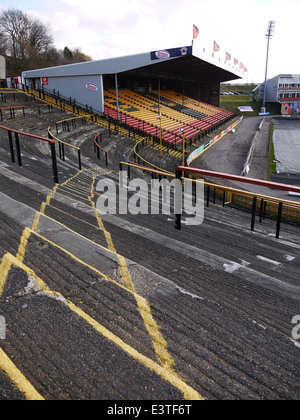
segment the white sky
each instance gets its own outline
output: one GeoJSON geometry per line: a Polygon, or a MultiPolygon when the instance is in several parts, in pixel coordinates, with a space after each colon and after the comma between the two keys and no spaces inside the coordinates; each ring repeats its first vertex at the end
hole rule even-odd
{"type": "Polygon", "coordinates": [[[300,0],[294,0],[175,0],[0,0],[0,10],[10,6],[31,13],[50,25],[55,45],[59,49],[80,47],[84,53],[90,55],[94,60],[183,46],[191,45],[193,24],[199,28],[201,34],[194,42],[198,47],[213,51],[213,40],[217,42],[221,49],[220,56],[225,58],[226,51],[243,63],[248,69],[243,82],[260,82],[264,81],[267,43],[265,36],[269,20],[276,21],[275,32],[270,44],[269,68],[268,77],[273,77],[281,73],[300,74],[299,36],[300,0]]]}

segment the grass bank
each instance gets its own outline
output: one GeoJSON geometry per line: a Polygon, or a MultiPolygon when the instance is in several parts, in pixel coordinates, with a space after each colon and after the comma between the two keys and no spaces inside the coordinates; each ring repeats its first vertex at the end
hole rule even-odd
{"type": "MultiPolygon", "coordinates": [[[[220,100],[220,107],[230,111],[240,116],[258,116],[261,111],[262,103],[253,101],[251,95],[247,95],[241,94],[243,95],[221,95],[220,100]],[[240,112],[238,108],[241,106],[251,106],[254,112],[240,112]]],[[[280,104],[275,103],[267,104],[267,111],[272,115],[277,115],[281,113],[280,104]]]]}

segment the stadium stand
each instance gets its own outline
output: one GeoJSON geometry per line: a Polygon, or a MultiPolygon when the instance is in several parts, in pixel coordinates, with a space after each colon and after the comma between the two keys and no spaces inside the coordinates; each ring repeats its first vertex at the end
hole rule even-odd
{"type": "Polygon", "coordinates": [[[233,113],[221,109],[204,103],[199,103],[191,98],[185,97],[175,92],[163,92],[162,99],[162,103],[159,103],[159,98],[158,93],[154,91],[151,97],[142,95],[126,89],[120,89],[118,92],[118,98],[115,90],[105,90],[105,113],[111,117],[118,119],[122,122],[136,129],[143,131],[148,135],[160,137],[160,123],[159,112],[161,116],[162,139],[166,142],[177,145],[182,143],[184,133],[186,139],[195,138],[203,133],[207,134],[211,130],[217,127],[233,117],[233,113]],[[186,105],[182,107],[178,106],[180,100],[186,105]]]}

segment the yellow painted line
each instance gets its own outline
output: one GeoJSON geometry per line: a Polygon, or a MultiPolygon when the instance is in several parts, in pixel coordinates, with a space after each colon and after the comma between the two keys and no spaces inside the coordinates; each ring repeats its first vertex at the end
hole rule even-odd
{"type": "MultiPolygon", "coordinates": [[[[85,224],[96,229],[100,231],[100,229],[97,223],[95,221],[95,224],[89,222],[83,221],[85,220],[79,219],[79,218],[56,207],[50,204],[48,207],[50,207],[56,211],[57,211],[66,215],[72,218],[73,219],[85,224]]],[[[45,217],[49,217],[44,212],[43,214],[45,217]]],[[[65,227],[68,229],[69,229],[67,226],[63,225],[65,227]]],[[[55,220],[56,223],[60,223],[59,222],[55,220]]],[[[77,235],[77,232],[76,233],[77,235]]]]}
{"type": "Polygon", "coordinates": [[[149,303],[145,299],[140,297],[136,292],[133,281],[124,257],[118,254],[114,246],[110,233],[106,231],[103,223],[95,204],[92,200],[94,192],[95,177],[92,187],[91,194],[91,202],[94,209],[96,219],[97,219],[100,229],[104,232],[107,242],[109,250],[115,253],[118,259],[119,268],[123,283],[126,288],[134,293],[138,308],[145,326],[152,341],[152,344],[156,355],[162,366],[169,371],[174,373],[175,362],[168,350],[168,345],[160,331],[159,327],[153,317],[149,303]]]}
{"type": "Polygon", "coordinates": [[[81,194],[89,195],[90,187],[90,186],[81,185],[78,183],[76,183],[73,181],[64,186],[64,188],[68,187],[74,191],[76,191],[81,194]]]}
{"type": "Polygon", "coordinates": [[[80,175],[83,171],[83,170],[80,171],[76,173],[78,174],[76,174],[64,182],[65,183],[60,184],[60,186],[64,186],[66,184],[80,175]]]}
{"type": "Polygon", "coordinates": [[[0,267],[0,299],[2,295],[4,290],[8,274],[11,268],[11,262],[8,258],[6,253],[2,259],[2,261],[0,267]]]}
{"type": "Polygon", "coordinates": [[[25,255],[26,249],[30,235],[31,235],[31,230],[27,228],[25,228],[22,235],[19,246],[16,258],[17,258],[18,261],[23,262],[25,255]]]}
{"type": "Polygon", "coordinates": [[[85,199],[86,195],[87,195],[86,192],[79,191],[76,187],[76,189],[68,184],[63,187],[63,190],[66,190],[68,192],[72,192],[72,194],[75,193],[73,194],[83,199],[85,199]]]}
{"type": "Polygon", "coordinates": [[[59,189],[61,190],[57,191],[58,193],[71,199],[75,200],[75,197],[77,201],[82,203],[83,204],[88,204],[86,203],[90,201],[87,199],[85,199],[77,195],[70,192],[70,191],[66,191],[59,189]]]}
{"type": "MultiPolygon", "coordinates": [[[[175,363],[168,351],[167,343],[164,339],[152,315],[149,303],[142,297],[137,294],[129,271],[124,257],[120,256],[115,250],[110,233],[106,231],[100,216],[92,199],[94,196],[94,187],[96,176],[94,176],[91,188],[89,200],[94,208],[95,214],[99,228],[104,231],[109,250],[117,256],[120,272],[122,276],[124,286],[122,286],[94,268],[83,262],[64,249],[38,234],[37,231],[41,215],[45,217],[44,213],[46,206],[50,204],[51,199],[57,191],[57,185],[48,196],[45,203],[42,204],[40,212],[37,212],[33,224],[32,229],[24,228],[16,258],[10,254],[6,254],[2,261],[0,268],[0,297],[3,292],[8,273],[12,266],[15,265],[21,268],[32,276],[43,290],[48,293],[63,296],[56,292],[50,291],[45,285],[43,281],[36,276],[34,272],[23,264],[28,241],[32,233],[69,255],[81,264],[97,272],[99,276],[123,288],[134,295],[141,315],[147,330],[151,338],[155,352],[161,366],[152,360],[141,354],[136,350],[127,344],[78,308],[71,302],[67,300],[69,308],[83,318],[99,332],[104,336],[119,346],[138,361],[168,381],[183,392],[185,399],[203,399],[195,390],[190,387],[178,376],[174,370],[175,363]]],[[[11,379],[17,381],[17,386],[22,388],[22,392],[26,392],[27,398],[37,397],[39,395],[34,395],[34,389],[22,374],[14,369],[10,374],[11,379]],[[25,389],[22,380],[26,385],[25,389]]],[[[10,371],[10,365],[6,358],[3,370],[10,371]]]]}
{"type": "Polygon", "coordinates": [[[0,369],[2,369],[10,379],[25,396],[27,400],[44,400],[44,398],[40,395],[26,378],[19,370],[4,352],[0,347],[0,369]]]}
{"type": "MultiPolygon", "coordinates": [[[[145,356],[140,353],[102,325],[58,292],[50,290],[42,280],[29,268],[22,263],[18,261],[15,257],[11,256],[14,265],[20,268],[32,277],[44,293],[61,297],[60,302],[64,304],[72,311],[96,330],[100,334],[115,344],[130,356],[134,358],[138,362],[157,374],[182,392],[186,400],[204,400],[198,392],[188,385],[174,372],[169,371],[166,367],[160,365],[151,359],[145,356]]],[[[28,394],[28,396],[36,397],[40,394],[28,394]]],[[[5,366],[7,369],[7,360],[5,366]]],[[[27,383],[27,387],[31,384],[27,383]]],[[[30,392],[34,392],[32,388],[30,392]]]]}

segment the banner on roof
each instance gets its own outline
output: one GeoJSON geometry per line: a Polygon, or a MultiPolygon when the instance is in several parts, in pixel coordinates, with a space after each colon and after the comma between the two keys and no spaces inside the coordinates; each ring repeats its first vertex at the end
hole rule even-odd
{"type": "Polygon", "coordinates": [[[151,60],[162,60],[171,58],[180,57],[188,55],[192,55],[192,46],[188,46],[190,47],[185,47],[177,48],[166,50],[160,50],[151,52],[151,60]]]}

